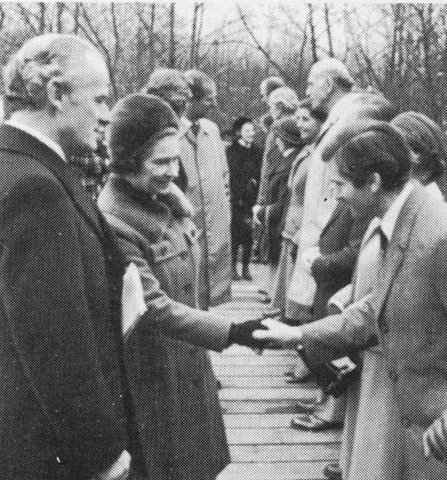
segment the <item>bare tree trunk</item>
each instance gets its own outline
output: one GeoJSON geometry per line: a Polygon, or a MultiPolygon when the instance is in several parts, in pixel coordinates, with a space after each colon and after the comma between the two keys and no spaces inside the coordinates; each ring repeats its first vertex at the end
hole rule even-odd
{"type": "Polygon", "coordinates": [[[155,69],[155,65],[154,34],[155,26],[156,12],[156,8],[157,6],[154,2],[151,6],[151,18],[149,26],[149,67],[151,72],[155,69]]]}
{"type": "Polygon", "coordinates": [[[193,17],[192,30],[191,38],[190,55],[190,68],[194,68],[196,65],[196,34],[198,18],[198,13],[200,6],[197,2],[194,5],[193,17]]]}
{"type": "Polygon", "coordinates": [[[325,11],[325,16],[326,28],[328,40],[329,55],[330,57],[334,57],[333,45],[331,29],[330,21],[329,16],[329,8],[328,4],[325,4],[324,13],[325,11]]]}
{"type": "Polygon", "coordinates": [[[45,33],[46,27],[46,4],[40,1],[39,6],[40,13],[39,18],[39,28],[40,34],[41,34],[45,33]]]}
{"type": "Polygon", "coordinates": [[[312,58],[314,63],[318,62],[317,47],[317,42],[315,32],[315,27],[313,19],[313,6],[312,4],[308,4],[309,14],[309,20],[311,36],[311,40],[312,58]]]}
{"type": "Polygon", "coordinates": [[[247,20],[243,11],[239,4],[237,6],[239,13],[240,18],[246,30],[254,42],[257,48],[266,58],[270,64],[276,68],[279,73],[285,80],[290,81],[291,79],[290,77],[282,66],[278,64],[261,44],[257,38],[248,24],[247,20]]]}
{"type": "Polygon", "coordinates": [[[176,55],[175,32],[175,3],[171,3],[169,16],[170,20],[170,32],[169,55],[169,64],[170,68],[175,68],[176,60],[176,55]]]}
{"type": "Polygon", "coordinates": [[[62,3],[58,2],[56,5],[56,29],[57,33],[62,33],[63,28],[62,17],[64,5],[62,3]]]}
{"type": "Polygon", "coordinates": [[[425,6],[421,5],[420,7],[415,7],[421,22],[421,37],[424,54],[425,84],[425,89],[429,99],[429,106],[430,110],[429,114],[435,119],[438,120],[438,113],[435,88],[430,56],[431,52],[432,28],[432,5],[428,5],[427,14],[427,18],[425,15],[425,6]]]}
{"type": "Polygon", "coordinates": [[[75,7],[73,14],[74,26],[73,32],[76,36],[78,34],[79,30],[79,25],[80,7],[78,2],[77,4],[76,2],[75,7]]]}

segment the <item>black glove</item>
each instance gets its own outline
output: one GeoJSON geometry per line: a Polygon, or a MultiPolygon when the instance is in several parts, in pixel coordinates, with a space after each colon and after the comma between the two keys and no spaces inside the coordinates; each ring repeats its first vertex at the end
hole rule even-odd
{"type": "Polygon", "coordinates": [[[229,339],[230,344],[236,343],[240,345],[246,346],[250,348],[255,348],[260,349],[264,348],[266,343],[265,341],[257,340],[252,337],[252,333],[256,330],[260,330],[267,329],[261,322],[261,318],[256,320],[249,320],[242,323],[233,323],[230,328],[229,339]]]}

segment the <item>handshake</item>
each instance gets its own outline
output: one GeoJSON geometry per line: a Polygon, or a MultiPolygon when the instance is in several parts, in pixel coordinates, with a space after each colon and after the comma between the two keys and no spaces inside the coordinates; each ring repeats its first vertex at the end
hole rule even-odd
{"type": "Polygon", "coordinates": [[[229,337],[230,343],[235,343],[255,349],[262,349],[269,348],[273,349],[284,348],[292,348],[298,345],[302,337],[299,327],[291,327],[273,319],[256,319],[237,324],[232,324],[229,337]]]}

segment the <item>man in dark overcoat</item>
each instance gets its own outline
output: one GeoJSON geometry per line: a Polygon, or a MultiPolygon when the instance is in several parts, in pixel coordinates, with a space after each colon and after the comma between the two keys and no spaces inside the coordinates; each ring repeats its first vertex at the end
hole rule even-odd
{"type": "Polygon", "coordinates": [[[3,480],[91,480],[123,480],[129,477],[130,460],[138,457],[132,429],[132,408],[124,373],[120,311],[121,286],[123,269],[111,235],[101,215],[66,162],[73,155],[85,155],[96,148],[96,132],[100,121],[108,121],[108,97],[109,77],[102,56],[87,42],[75,36],[50,34],[37,37],[25,43],[5,68],[6,97],[13,111],[9,121],[0,126],[0,299],[0,475],[3,480]]]}

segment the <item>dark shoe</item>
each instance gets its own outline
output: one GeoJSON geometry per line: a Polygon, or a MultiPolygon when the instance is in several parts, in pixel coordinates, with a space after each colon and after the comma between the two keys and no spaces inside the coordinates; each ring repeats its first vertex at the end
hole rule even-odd
{"type": "Polygon", "coordinates": [[[337,463],[332,463],[330,464],[329,464],[324,468],[323,473],[329,480],[342,480],[342,472],[339,464],[337,463]]]}
{"type": "Polygon", "coordinates": [[[265,318],[274,318],[278,320],[278,317],[282,317],[282,310],[278,308],[267,308],[269,309],[265,309],[262,313],[262,317],[265,318]]]}
{"type": "Polygon", "coordinates": [[[257,292],[258,293],[262,295],[268,296],[268,292],[266,290],[262,289],[258,289],[257,292]]]}
{"type": "Polygon", "coordinates": [[[337,422],[329,422],[320,418],[313,414],[301,414],[292,418],[291,423],[291,427],[298,430],[304,430],[319,431],[331,429],[336,428],[341,426],[341,423],[337,422]]]}
{"type": "Polygon", "coordinates": [[[316,399],[304,399],[300,400],[297,400],[295,406],[297,413],[301,413],[310,414],[315,410],[318,404],[315,400],[316,399]]]}
{"type": "Polygon", "coordinates": [[[247,281],[252,281],[253,279],[251,275],[249,270],[249,266],[248,265],[244,265],[243,267],[242,274],[242,278],[247,281]]]}

